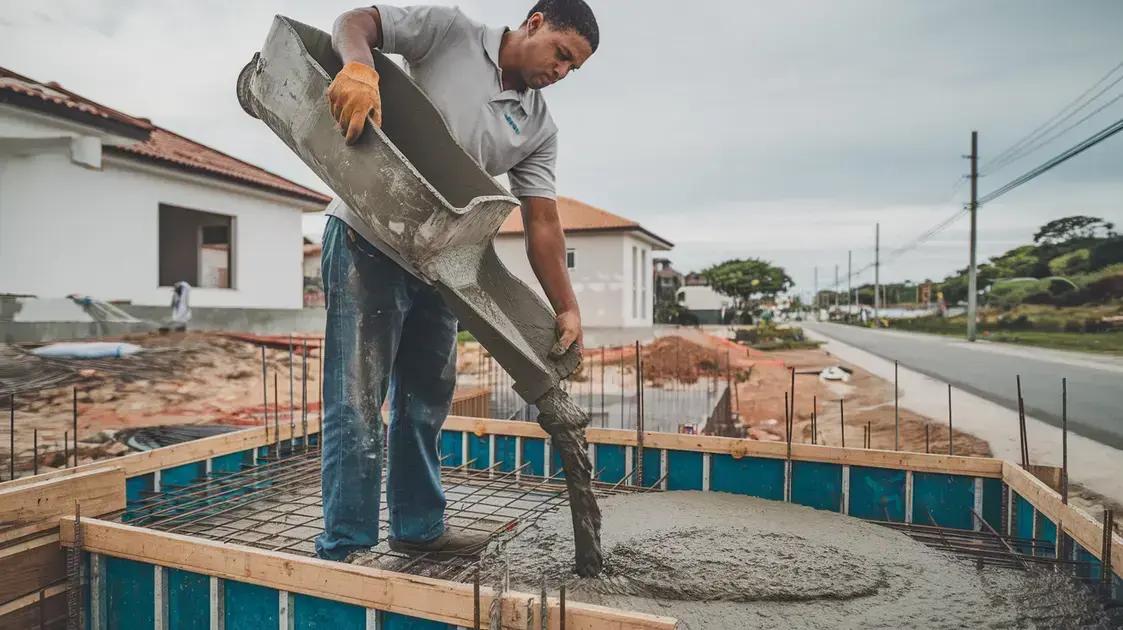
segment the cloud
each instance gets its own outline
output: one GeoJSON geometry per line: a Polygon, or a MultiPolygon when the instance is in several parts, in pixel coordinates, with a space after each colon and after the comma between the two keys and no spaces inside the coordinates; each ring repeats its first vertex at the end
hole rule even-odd
{"type": "MultiPolygon", "coordinates": [[[[853,250],[856,267],[872,258],[873,225],[881,222],[883,248],[897,247],[954,212],[965,199],[966,186],[952,187],[967,170],[969,132],[978,128],[983,163],[1053,114],[1123,58],[1117,26],[1123,22],[1123,3],[1107,0],[1072,3],[1027,0],[839,3],[825,0],[796,3],[701,2],[689,5],[653,0],[643,3],[594,1],[602,32],[602,47],[579,73],[545,92],[560,130],[559,190],[634,219],[678,244],[670,256],[680,269],[694,269],[731,257],[764,256],[786,267],[802,289],[810,289],[816,265],[822,279],[853,250]]],[[[327,30],[337,15],[359,3],[327,2],[68,0],[46,3],[6,2],[0,22],[0,58],[7,67],[40,80],[57,80],[68,88],[323,191],[324,186],[263,124],[244,115],[234,98],[234,77],[264,40],[274,13],[284,14],[327,30]]],[[[980,214],[980,254],[987,257],[1027,238],[1046,220],[1078,212],[1123,222],[1123,141],[1120,135],[985,208],[980,214]]],[[[938,278],[966,265],[966,221],[959,222],[928,244],[882,268],[884,279],[938,278]]],[[[1122,101],[1053,145],[979,182],[981,193],[994,188],[1123,115],[1122,101]]],[[[483,22],[518,26],[530,0],[460,1],[462,10],[483,22]]]]}

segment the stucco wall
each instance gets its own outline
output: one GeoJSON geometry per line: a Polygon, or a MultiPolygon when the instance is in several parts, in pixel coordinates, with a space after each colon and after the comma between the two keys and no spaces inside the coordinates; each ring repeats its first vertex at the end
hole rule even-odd
{"type": "MultiPolygon", "coordinates": [[[[0,292],[35,294],[44,297],[58,297],[73,293],[87,294],[106,300],[127,300],[140,305],[170,304],[171,288],[159,286],[159,207],[160,203],[231,216],[234,220],[233,289],[196,289],[191,292],[191,306],[274,308],[301,308],[302,299],[301,207],[280,197],[239,188],[211,179],[179,174],[174,170],[134,165],[129,160],[105,155],[101,170],[76,165],[65,149],[0,153],[0,292]]],[[[10,116],[0,128],[7,137],[21,137],[17,124],[10,116]]],[[[60,127],[60,136],[69,131],[60,127]]]]}

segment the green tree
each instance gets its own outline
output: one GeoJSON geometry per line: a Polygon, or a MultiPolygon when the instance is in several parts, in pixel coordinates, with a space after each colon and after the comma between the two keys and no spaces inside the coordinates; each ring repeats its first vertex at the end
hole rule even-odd
{"type": "Polygon", "coordinates": [[[789,289],[794,284],[783,268],[773,265],[766,261],[754,258],[729,260],[705,269],[701,272],[711,288],[717,292],[737,300],[742,307],[749,304],[755,299],[774,296],[789,289]]]}
{"type": "Polygon", "coordinates": [[[1051,221],[1043,226],[1033,237],[1034,243],[1046,245],[1054,245],[1077,239],[1090,239],[1102,237],[1115,237],[1114,224],[1100,218],[1081,215],[1075,215],[1051,221]]]}

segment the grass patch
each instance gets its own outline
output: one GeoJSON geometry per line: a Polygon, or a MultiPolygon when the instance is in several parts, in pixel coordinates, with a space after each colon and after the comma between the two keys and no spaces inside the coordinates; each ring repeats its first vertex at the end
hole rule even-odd
{"type": "Polygon", "coordinates": [[[457,333],[457,343],[464,343],[472,341],[475,341],[475,339],[471,332],[467,330],[462,330],[457,333]]]}

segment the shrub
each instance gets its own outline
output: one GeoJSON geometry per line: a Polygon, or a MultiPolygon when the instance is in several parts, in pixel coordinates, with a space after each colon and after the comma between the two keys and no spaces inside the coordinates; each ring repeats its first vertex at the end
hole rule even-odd
{"type": "Polygon", "coordinates": [[[1050,271],[1056,275],[1069,275],[1084,272],[1091,269],[1090,262],[1090,250],[1087,248],[1081,248],[1057,257],[1049,261],[1048,266],[1050,271]]]}
{"type": "Polygon", "coordinates": [[[1089,259],[1089,268],[1095,270],[1119,263],[1123,263],[1123,237],[1116,237],[1102,242],[1091,248],[1089,259]]]}

